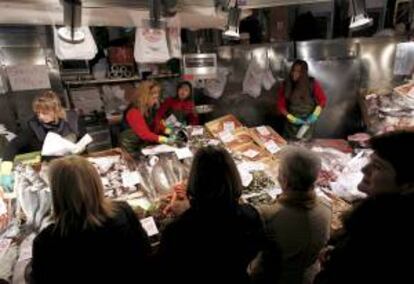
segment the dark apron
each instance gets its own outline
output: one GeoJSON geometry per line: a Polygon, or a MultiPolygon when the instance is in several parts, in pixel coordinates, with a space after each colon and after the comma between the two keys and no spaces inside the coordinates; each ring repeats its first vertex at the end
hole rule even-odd
{"type": "MultiPolygon", "coordinates": [[[[315,110],[316,104],[313,94],[313,83],[314,82],[310,81],[310,86],[305,94],[301,94],[297,92],[293,92],[292,88],[286,88],[285,97],[286,95],[287,108],[288,112],[296,117],[304,120],[315,110]]],[[[296,136],[298,132],[302,125],[295,125],[286,120],[284,130],[284,136],[288,139],[297,140],[296,136]]],[[[315,124],[311,124],[307,132],[303,135],[302,140],[311,140],[315,126],[315,124]]]]}
{"type": "MultiPolygon", "coordinates": [[[[153,143],[143,140],[131,129],[125,119],[126,115],[126,114],[130,108],[125,111],[123,122],[123,126],[127,129],[125,129],[121,132],[119,142],[120,140],[120,146],[124,149],[129,153],[134,155],[137,154],[141,153],[141,150],[146,147],[152,144],[154,144],[153,143]]],[[[145,117],[146,122],[149,127],[151,126],[153,122],[155,117],[156,111],[155,109],[151,109],[149,117],[145,117]]]]}
{"type": "Polygon", "coordinates": [[[181,110],[176,110],[172,109],[168,111],[166,116],[164,117],[167,119],[170,117],[168,116],[174,115],[178,122],[180,122],[182,124],[187,125],[189,124],[186,119],[187,116],[185,111],[181,110]]]}

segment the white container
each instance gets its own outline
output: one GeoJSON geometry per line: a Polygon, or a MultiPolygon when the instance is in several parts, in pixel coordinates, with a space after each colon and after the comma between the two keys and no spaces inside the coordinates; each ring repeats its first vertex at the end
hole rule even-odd
{"type": "Polygon", "coordinates": [[[303,137],[309,129],[310,128],[310,124],[305,124],[303,125],[302,125],[298,132],[296,136],[296,138],[300,139],[304,138],[303,137]]]}

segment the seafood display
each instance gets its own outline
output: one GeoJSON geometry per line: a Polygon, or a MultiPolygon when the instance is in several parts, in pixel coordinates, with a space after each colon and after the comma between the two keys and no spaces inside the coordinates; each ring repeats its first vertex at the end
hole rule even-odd
{"type": "Polygon", "coordinates": [[[38,231],[48,224],[50,221],[49,215],[50,215],[52,203],[50,190],[46,181],[29,165],[18,165],[15,170],[15,181],[14,190],[16,194],[19,207],[24,214],[25,218],[25,226],[29,227],[34,231],[38,231]]]}
{"type": "Polygon", "coordinates": [[[222,117],[215,120],[209,122],[205,125],[207,129],[213,136],[217,138],[222,134],[225,132],[231,132],[243,126],[242,124],[235,116],[231,115],[227,115],[222,117]]]}
{"type": "Polygon", "coordinates": [[[268,126],[258,126],[260,127],[249,128],[250,132],[252,136],[256,143],[257,143],[268,151],[272,154],[276,154],[279,150],[281,148],[287,144],[287,141],[280,135],[270,127],[268,126]]]}

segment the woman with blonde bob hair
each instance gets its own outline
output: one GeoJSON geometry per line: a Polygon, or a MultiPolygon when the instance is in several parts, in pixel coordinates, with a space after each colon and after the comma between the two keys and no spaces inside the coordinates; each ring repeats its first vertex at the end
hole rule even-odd
{"type": "Polygon", "coordinates": [[[74,142],[77,140],[78,133],[75,126],[72,126],[66,119],[66,111],[62,106],[59,97],[52,91],[45,91],[36,97],[32,104],[32,108],[35,115],[27,122],[26,126],[22,126],[22,131],[9,143],[4,151],[0,171],[0,185],[5,188],[12,188],[12,183],[11,172],[13,165],[13,161],[16,155],[20,153],[26,153],[40,150],[48,132],[54,132],[74,142]]]}
{"type": "Polygon", "coordinates": [[[33,283],[131,283],[136,280],[136,269],[142,269],[139,280],[148,270],[148,257],[150,250],[148,238],[140,223],[131,208],[125,203],[115,203],[105,198],[102,184],[99,174],[90,162],[79,156],[70,156],[53,161],[50,166],[49,173],[50,186],[52,194],[54,223],[45,228],[35,239],[33,245],[33,257],[31,278],[33,283]]]}
{"type": "MultiPolygon", "coordinates": [[[[121,133],[120,144],[126,150],[131,153],[139,152],[142,147],[154,143],[166,143],[171,142],[171,138],[155,133],[155,128],[154,121],[157,109],[159,106],[159,98],[161,89],[159,84],[154,81],[144,81],[139,84],[139,86],[131,97],[132,101],[130,105],[124,113],[124,125],[126,129],[121,133]]],[[[167,135],[171,133],[170,129],[165,128],[160,131],[167,135]]]]}
{"type": "Polygon", "coordinates": [[[35,97],[32,104],[32,109],[35,115],[28,121],[26,127],[23,127],[24,131],[18,135],[15,139],[11,141],[3,156],[3,161],[13,161],[16,154],[23,152],[37,151],[41,149],[44,139],[49,131],[54,132],[73,141],[75,141],[77,137],[77,133],[66,120],[66,111],[62,106],[59,97],[52,91],[46,91],[35,97]]]}

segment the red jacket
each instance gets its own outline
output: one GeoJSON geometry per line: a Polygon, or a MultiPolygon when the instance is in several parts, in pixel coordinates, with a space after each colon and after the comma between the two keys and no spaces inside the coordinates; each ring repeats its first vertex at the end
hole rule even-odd
{"type": "Polygon", "coordinates": [[[161,120],[165,118],[169,112],[180,112],[184,116],[185,120],[188,125],[195,125],[199,124],[198,114],[195,111],[195,106],[192,100],[187,100],[183,101],[177,98],[168,98],[163,102],[158,110],[154,121],[154,125],[157,133],[162,129],[162,125],[161,120]]]}
{"type": "MultiPolygon", "coordinates": [[[[316,104],[324,108],[326,104],[327,99],[322,88],[319,83],[315,80],[313,80],[313,94],[316,104]]],[[[285,115],[288,113],[286,104],[285,89],[285,83],[284,85],[283,83],[278,92],[277,101],[277,106],[280,112],[280,113],[285,115]]]]}
{"type": "Polygon", "coordinates": [[[148,125],[147,122],[144,117],[141,113],[137,108],[131,108],[131,109],[127,111],[126,118],[126,120],[128,124],[137,136],[141,139],[145,141],[157,143],[159,142],[159,135],[155,134],[148,125]]]}

